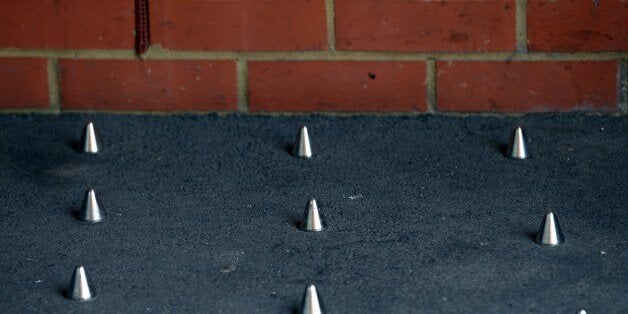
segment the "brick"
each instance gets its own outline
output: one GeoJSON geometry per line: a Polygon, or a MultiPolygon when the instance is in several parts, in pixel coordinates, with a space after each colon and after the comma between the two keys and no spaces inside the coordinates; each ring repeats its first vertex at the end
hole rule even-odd
{"type": "Polygon", "coordinates": [[[618,67],[617,62],[599,61],[589,61],[549,62],[437,62],[437,87],[438,109],[448,111],[489,111],[512,112],[542,112],[583,110],[602,111],[618,109],[617,77],[618,67]]]}
{"type": "Polygon", "coordinates": [[[49,108],[49,96],[47,74],[47,60],[42,58],[0,58],[0,108],[49,108]]]}
{"type": "Polygon", "coordinates": [[[236,51],[297,51],[318,50],[327,49],[325,0],[226,1],[161,0],[150,1],[152,43],[174,50],[236,51]]]}
{"type": "Polygon", "coordinates": [[[62,100],[62,107],[66,109],[148,110],[235,110],[237,101],[236,68],[235,61],[168,61],[104,60],[67,60],[60,60],[62,100]]]}
{"type": "Polygon", "coordinates": [[[251,111],[404,111],[425,110],[425,62],[373,62],[351,61],[298,61],[278,62],[262,61],[249,63],[249,99],[251,111]]]}
{"type": "Polygon", "coordinates": [[[22,0],[18,1],[0,1],[0,47],[37,48],[80,49],[105,49],[109,48],[134,49],[134,2],[130,0],[119,1],[101,0],[83,0],[79,1],[67,0],[22,0]]]}
{"type": "Polygon", "coordinates": [[[401,51],[405,52],[416,51],[511,51],[516,49],[515,11],[514,0],[492,1],[414,1],[400,0],[392,1],[370,0],[335,0],[336,47],[338,50],[367,51],[401,51]]]}
{"type": "Polygon", "coordinates": [[[560,1],[528,1],[527,9],[528,41],[528,48],[532,51],[628,51],[628,1],[622,0],[587,1],[581,0],[562,0],[560,1]]]}

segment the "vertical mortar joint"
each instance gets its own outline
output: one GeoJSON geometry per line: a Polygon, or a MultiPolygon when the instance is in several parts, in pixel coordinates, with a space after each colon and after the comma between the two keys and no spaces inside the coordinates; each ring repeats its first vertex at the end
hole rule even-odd
{"type": "Polygon", "coordinates": [[[243,59],[238,59],[236,62],[237,84],[237,108],[239,112],[246,113],[250,111],[249,105],[248,92],[248,61],[243,59]]]}
{"type": "Polygon", "coordinates": [[[426,95],[427,113],[435,113],[437,110],[437,103],[436,80],[436,60],[433,58],[428,58],[426,61],[426,95]]]}
{"type": "Polygon", "coordinates": [[[47,76],[49,95],[49,108],[51,111],[59,113],[61,110],[60,92],[59,79],[59,73],[58,58],[47,58],[47,76]]]}
{"type": "Polygon", "coordinates": [[[327,37],[329,49],[331,51],[336,51],[335,42],[335,15],[334,0],[325,0],[326,15],[327,23],[327,37]]]}
{"type": "Polygon", "coordinates": [[[527,45],[527,0],[516,0],[516,50],[519,52],[528,52],[527,45]]]}

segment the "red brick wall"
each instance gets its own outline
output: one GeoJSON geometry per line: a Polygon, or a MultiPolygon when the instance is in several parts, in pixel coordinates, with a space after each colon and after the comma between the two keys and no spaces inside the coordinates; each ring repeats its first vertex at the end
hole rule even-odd
{"type": "Polygon", "coordinates": [[[136,52],[136,0],[22,0],[0,2],[0,110],[16,109],[49,111],[72,110],[299,112],[475,112],[627,111],[628,0],[459,0],[455,1],[415,0],[149,0],[150,49],[140,57],[136,52]]]}

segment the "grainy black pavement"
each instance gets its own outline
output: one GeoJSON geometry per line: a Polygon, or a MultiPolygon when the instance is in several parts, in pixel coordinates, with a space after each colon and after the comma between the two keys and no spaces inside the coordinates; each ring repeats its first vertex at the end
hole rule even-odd
{"type": "Polygon", "coordinates": [[[295,308],[307,283],[315,283],[330,313],[485,312],[562,312],[616,313],[628,311],[628,117],[570,114],[515,117],[453,117],[422,115],[413,117],[245,116],[61,115],[0,115],[0,309],[4,312],[159,312],[288,313],[295,308]],[[76,264],[85,265],[97,289],[98,298],[85,304],[64,300],[63,291],[76,264]],[[531,240],[546,209],[555,209],[568,242],[561,247],[540,247],[531,240]],[[104,223],[90,225],[78,222],[73,216],[87,187],[94,187],[110,215],[104,223]],[[532,159],[514,162],[501,156],[500,147],[507,140],[512,124],[522,122],[527,128],[532,159]],[[317,197],[331,228],[321,233],[304,233],[295,227],[309,196],[317,197]],[[87,118],[93,119],[105,142],[107,150],[96,156],[78,154],[73,147],[87,118]],[[306,161],[291,157],[286,150],[301,122],[309,125],[315,157],[306,161]]]}

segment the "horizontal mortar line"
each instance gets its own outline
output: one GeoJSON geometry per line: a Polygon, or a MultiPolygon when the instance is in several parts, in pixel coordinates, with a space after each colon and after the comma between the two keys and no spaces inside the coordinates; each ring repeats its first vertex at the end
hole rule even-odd
{"type": "MultiPolygon", "coordinates": [[[[347,117],[358,116],[415,116],[432,115],[458,117],[467,117],[471,116],[492,117],[500,118],[507,117],[519,117],[527,115],[552,115],[564,113],[569,114],[574,112],[491,112],[487,111],[483,112],[467,112],[445,111],[430,112],[422,111],[374,111],[370,112],[356,111],[327,111],[305,112],[261,111],[246,113],[236,111],[186,110],[171,111],[131,110],[79,109],[62,109],[61,112],[48,109],[27,108],[23,109],[0,108],[0,114],[62,114],[66,113],[71,114],[100,114],[123,115],[144,115],[167,116],[196,115],[216,115],[220,116],[231,115],[264,116],[310,116],[314,115],[347,117]]],[[[576,113],[584,115],[595,116],[626,117],[628,113],[624,112],[589,112],[583,111],[576,113]]]]}
{"type": "Polygon", "coordinates": [[[59,110],[53,109],[49,108],[0,108],[0,114],[58,114],[62,113],[59,110]]]}
{"type": "MultiPolygon", "coordinates": [[[[581,61],[616,60],[628,58],[628,52],[527,52],[391,52],[349,51],[315,51],[283,52],[244,52],[222,51],[185,51],[165,50],[157,47],[149,50],[143,57],[148,60],[231,60],[238,59],[252,61],[385,61],[425,61],[429,59],[434,59],[438,61],[581,61]]],[[[139,59],[133,50],[49,50],[17,49],[11,48],[9,49],[0,49],[0,57],[41,57],[65,59],[139,59]]]]}
{"type": "Polygon", "coordinates": [[[231,111],[207,110],[185,110],[165,111],[161,110],[157,111],[145,110],[131,110],[127,111],[123,110],[108,110],[72,109],[62,110],[62,113],[72,113],[76,114],[89,113],[114,114],[147,115],[172,116],[183,115],[245,115],[268,116],[292,116],[315,115],[347,116],[364,115],[416,115],[425,114],[428,112],[414,111],[376,111],[370,112],[354,111],[325,111],[321,112],[317,111],[313,112],[268,111],[243,112],[235,110],[231,111]]]}
{"type": "Polygon", "coordinates": [[[334,116],[367,116],[371,115],[380,116],[410,116],[434,114],[443,115],[465,116],[470,115],[493,116],[520,116],[526,114],[514,112],[510,113],[480,112],[472,112],[468,113],[460,112],[438,112],[416,111],[330,111],[301,112],[297,111],[259,111],[251,112],[206,110],[175,110],[171,111],[157,110],[121,110],[117,109],[113,110],[97,109],[62,109],[61,112],[47,109],[26,108],[22,109],[0,108],[0,114],[101,114],[124,115],[145,115],[168,116],[193,115],[243,115],[266,116],[306,116],[311,115],[334,116]]]}
{"type": "Polygon", "coordinates": [[[27,49],[5,48],[0,48],[0,57],[40,57],[51,58],[74,59],[136,59],[138,58],[134,50],[120,50],[116,49],[112,50],[104,49],[27,49]]]}
{"type": "Polygon", "coordinates": [[[453,52],[376,52],[354,51],[318,51],[296,52],[217,52],[195,51],[173,51],[157,49],[152,51],[147,55],[148,59],[162,60],[175,59],[244,59],[250,61],[366,61],[425,61],[432,59],[448,61],[452,60],[469,61],[500,61],[573,60],[614,60],[628,58],[628,52],[564,53],[531,53],[509,52],[471,52],[465,53],[453,52]]]}
{"type": "MultiPolygon", "coordinates": [[[[127,110],[119,109],[63,109],[62,107],[61,112],[53,112],[61,115],[65,113],[70,114],[103,114],[126,115],[141,115],[172,116],[181,115],[215,115],[244,114],[249,114],[247,113],[243,113],[236,110],[175,110],[143,110],[131,109],[127,110]]],[[[0,113],[15,111],[14,109],[0,109],[0,113]]],[[[32,110],[31,113],[33,112],[37,113],[37,110],[32,110]]],[[[21,112],[25,110],[19,109],[17,110],[21,112]]]]}
{"type": "Polygon", "coordinates": [[[628,116],[628,113],[619,111],[576,111],[558,112],[554,111],[544,112],[502,112],[480,111],[471,111],[467,112],[461,111],[446,111],[438,110],[434,112],[422,111],[319,111],[309,112],[257,111],[245,114],[247,115],[268,116],[299,116],[312,115],[335,116],[349,117],[354,116],[415,116],[432,115],[445,116],[460,117],[477,116],[501,118],[506,117],[521,117],[527,115],[544,115],[567,114],[571,114],[575,113],[584,115],[595,116],[602,116],[621,117],[628,116]]]}

